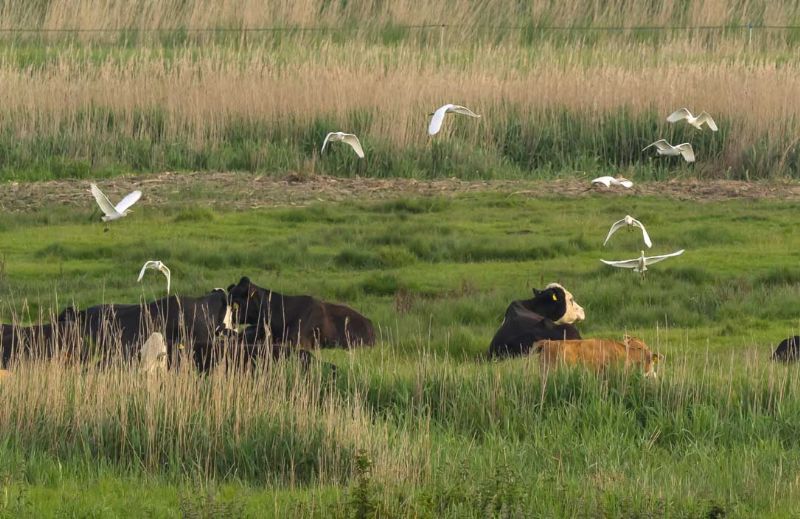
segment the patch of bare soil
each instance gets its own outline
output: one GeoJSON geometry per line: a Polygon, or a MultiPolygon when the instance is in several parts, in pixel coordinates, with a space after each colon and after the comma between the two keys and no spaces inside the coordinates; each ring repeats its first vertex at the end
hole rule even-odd
{"type": "MultiPolygon", "coordinates": [[[[194,204],[218,209],[231,208],[241,210],[266,207],[299,206],[321,201],[370,200],[394,199],[399,197],[454,196],[468,193],[491,192],[506,193],[510,196],[545,197],[630,196],[655,196],[703,202],[736,199],[800,200],[800,183],[784,181],[757,182],[683,179],[659,182],[637,183],[632,189],[591,187],[588,180],[577,179],[541,181],[513,180],[466,181],[456,179],[426,180],[402,179],[344,178],[290,174],[284,177],[227,172],[166,173],[120,177],[96,182],[114,202],[136,188],[143,191],[142,204],[153,206],[194,204]]],[[[25,212],[55,205],[85,206],[93,203],[87,180],[65,180],[61,181],[0,183],[0,211],[25,212]]]]}

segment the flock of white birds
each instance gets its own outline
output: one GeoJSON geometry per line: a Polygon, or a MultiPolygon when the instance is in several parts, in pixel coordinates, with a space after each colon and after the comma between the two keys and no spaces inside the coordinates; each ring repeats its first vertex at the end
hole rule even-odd
{"type": "MultiPolygon", "coordinates": [[[[658,156],[680,156],[688,163],[695,162],[696,158],[692,144],[687,142],[672,146],[666,139],[660,139],[641,149],[644,151],[654,146],[658,156]]],[[[666,120],[671,123],[675,123],[684,120],[689,124],[702,131],[704,124],[714,132],[718,131],[718,126],[710,115],[704,111],[695,117],[686,107],[677,110],[668,116],[666,120]]],[[[592,180],[592,185],[603,185],[607,188],[614,186],[620,186],[626,188],[632,188],[633,182],[622,177],[601,176],[592,180]]]]}
{"type": "MultiPolygon", "coordinates": [[[[141,198],[142,192],[138,190],[131,192],[115,205],[109,199],[94,183],[89,188],[103,214],[102,221],[109,222],[124,217],[131,211],[131,207],[141,198]]],[[[669,254],[647,257],[642,250],[638,258],[616,261],[600,260],[605,264],[621,268],[630,268],[644,275],[647,266],[681,254],[685,251],[680,250],[669,254]]],[[[445,104],[430,114],[431,118],[428,127],[428,134],[434,136],[440,131],[447,113],[460,114],[479,119],[480,115],[461,105],[445,104]]],[[[695,117],[687,108],[680,108],[667,117],[668,122],[673,123],[683,120],[698,129],[702,129],[704,124],[714,131],[718,131],[718,127],[710,115],[704,111],[695,117]]],[[[683,143],[673,147],[663,138],[645,147],[642,151],[654,146],[659,156],[675,156],[680,155],[688,162],[695,162],[695,156],[691,143],[683,143]]],[[[350,146],[359,158],[364,158],[365,154],[358,138],[355,134],[338,131],[328,133],[324,139],[320,153],[324,152],[329,143],[342,142],[350,146]]],[[[644,241],[648,248],[652,247],[652,243],[643,223],[628,215],[613,224],[603,244],[605,246],[613,234],[622,227],[637,227],[641,229],[644,241]]],[[[152,269],[163,273],[167,281],[167,294],[170,290],[171,274],[169,269],[163,262],[156,260],[149,260],[142,267],[136,282],[141,282],[147,270],[152,269]]],[[[592,180],[592,185],[604,185],[607,189],[615,185],[630,189],[634,182],[621,177],[602,176],[592,180]]]]}
{"type": "MultiPolygon", "coordinates": [[[[625,260],[607,260],[601,259],[600,261],[612,267],[632,269],[643,276],[648,266],[672,257],[680,256],[685,251],[682,249],[668,254],[652,256],[646,256],[643,249],[639,257],[625,260]]],[[[680,108],[667,117],[667,122],[674,123],[684,120],[701,131],[705,125],[713,131],[718,131],[718,126],[711,116],[704,111],[695,117],[687,108],[680,108]]],[[[682,156],[685,161],[690,163],[696,160],[691,143],[684,143],[673,146],[665,139],[660,139],[645,147],[642,152],[654,146],[659,156],[682,156]]],[[[644,242],[648,248],[652,248],[652,242],[643,224],[638,220],[627,214],[623,219],[613,223],[603,244],[605,246],[613,234],[618,230],[624,227],[630,229],[637,228],[641,229],[644,242]]],[[[592,185],[603,185],[607,188],[614,186],[620,186],[627,189],[633,187],[633,182],[622,177],[603,176],[592,180],[592,185]]]]}

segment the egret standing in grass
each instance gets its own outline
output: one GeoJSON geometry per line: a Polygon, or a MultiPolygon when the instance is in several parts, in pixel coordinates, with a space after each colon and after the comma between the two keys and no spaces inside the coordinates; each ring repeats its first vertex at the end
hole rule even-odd
{"type": "Polygon", "coordinates": [[[643,235],[643,239],[648,248],[652,248],[652,242],[643,224],[639,221],[627,214],[624,218],[614,223],[611,227],[603,244],[604,247],[613,234],[622,227],[628,227],[628,229],[632,229],[633,227],[637,227],[641,229],[643,235]]]}
{"type": "Polygon", "coordinates": [[[129,208],[137,202],[142,197],[142,192],[138,190],[133,191],[124,197],[116,206],[112,204],[108,198],[93,182],[90,186],[91,191],[98,205],[104,214],[102,218],[104,222],[112,221],[126,216],[130,210],[129,208]]]}
{"type": "Polygon", "coordinates": [[[171,274],[169,269],[163,262],[156,260],[151,260],[146,262],[141,269],[138,277],[137,282],[141,282],[146,270],[150,269],[157,270],[161,271],[165,276],[167,280],[167,293],[169,294],[170,290],[171,274]]]}
{"type": "Polygon", "coordinates": [[[645,147],[642,151],[654,146],[656,147],[657,154],[660,156],[682,156],[687,163],[695,162],[695,155],[691,144],[687,142],[674,146],[670,144],[665,139],[661,139],[656,141],[645,147]]]}
{"type": "Polygon", "coordinates": [[[356,135],[342,132],[332,132],[327,134],[323,143],[320,154],[324,152],[328,142],[343,142],[349,145],[355,152],[359,158],[364,158],[364,152],[359,140],[356,135]]]}
{"type": "Polygon", "coordinates": [[[688,109],[684,107],[677,110],[667,117],[667,122],[674,123],[682,120],[686,120],[691,125],[698,129],[702,130],[703,123],[705,124],[714,132],[718,131],[718,128],[715,122],[707,112],[703,111],[698,116],[694,116],[688,109]]]}
{"type": "Polygon", "coordinates": [[[608,265],[619,268],[631,268],[635,272],[639,272],[643,277],[645,271],[648,270],[647,266],[664,260],[668,258],[678,256],[684,253],[684,249],[669,254],[647,257],[642,249],[640,257],[628,260],[614,261],[609,261],[601,259],[600,261],[608,265]]]}
{"type": "Polygon", "coordinates": [[[443,122],[446,113],[455,113],[470,116],[468,117],[478,118],[482,117],[463,106],[451,104],[445,104],[429,115],[432,116],[428,129],[428,132],[430,136],[437,134],[441,129],[443,122]]]}
{"type": "Polygon", "coordinates": [[[602,176],[596,178],[591,181],[592,186],[599,185],[603,185],[607,188],[609,188],[613,185],[614,186],[620,186],[628,189],[633,186],[633,182],[629,180],[622,177],[602,176]]]}

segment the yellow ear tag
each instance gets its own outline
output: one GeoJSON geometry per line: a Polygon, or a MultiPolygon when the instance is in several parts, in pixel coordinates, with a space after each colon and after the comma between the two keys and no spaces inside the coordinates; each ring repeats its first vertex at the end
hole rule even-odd
{"type": "Polygon", "coordinates": [[[178,344],[178,349],[181,350],[183,350],[185,348],[183,344],[181,343],[178,344]]]}
{"type": "Polygon", "coordinates": [[[558,300],[556,294],[552,294],[552,297],[553,301],[557,301],[558,300]]]}

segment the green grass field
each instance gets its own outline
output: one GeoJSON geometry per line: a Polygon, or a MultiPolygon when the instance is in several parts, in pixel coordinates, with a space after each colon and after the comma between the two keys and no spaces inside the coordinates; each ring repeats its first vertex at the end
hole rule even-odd
{"type": "Polygon", "coordinates": [[[795,368],[772,364],[768,358],[778,341],[800,329],[796,309],[800,275],[792,202],[739,200],[715,203],[646,197],[539,198],[487,191],[450,197],[405,198],[244,211],[196,209],[190,194],[172,206],[146,203],[105,232],[88,199],[85,210],[64,206],[0,215],[3,318],[35,319],[73,303],[130,302],[162,296],[163,278],[153,273],[137,286],[135,277],[143,261],[159,257],[172,268],[175,293],[197,295],[248,275],[257,283],[285,293],[308,293],[354,306],[380,327],[381,342],[372,350],[320,352],[319,357],[340,366],[335,381],[322,372],[299,375],[295,363],[254,374],[216,374],[208,379],[187,373],[169,374],[162,392],[150,394],[135,371],[21,366],[13,387],[0,386],[0,470],[3,474],[0,510],[8,516],[184,516],[212,511],[220,515],[381,516],[599,516],[742,517],[791,515],[800,496],[800,450],[795,429],[800,417],[800,385],[795,368]],[[586,309],[583,336],[618,338],[625,332],[640,336],[667,358],[657,382],[619,374],[603,380],[576,371],[541,380],[535,358],[486,363],[482,357],[508,303],[553,280],[563,283],[586,309]],[[685,248],[684,256],[654,266],[643,280],[629,271],[615,271],[598,260],[634,258],[642,245],[637,233],[619,232],[605,249],[601,245],[610,223],[630,213],[647,224],[657,254],[685,248]]]}

